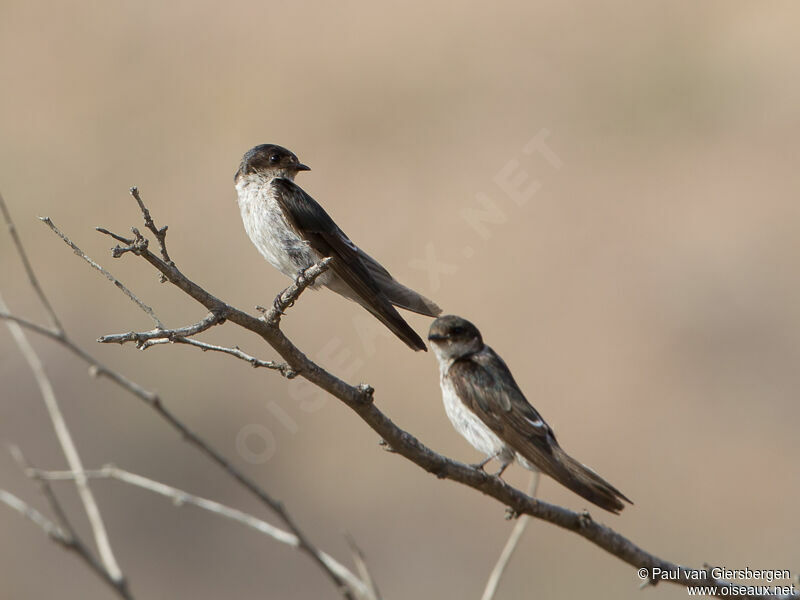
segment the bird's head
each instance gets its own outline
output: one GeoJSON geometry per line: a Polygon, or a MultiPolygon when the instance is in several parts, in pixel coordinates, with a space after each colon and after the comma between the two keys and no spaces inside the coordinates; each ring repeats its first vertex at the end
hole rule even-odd
{"type": "Polygon", "coordinates": [[[483,341],[479,330],[470,322],[458,316],[452,315],[445,315],[434,320],[430,328],[428,336],[432,348],[440,360],[451,361],[479,351],[483,348],[483,341]]]}
{"type": "Polygon", "coordinates": [[[266,178],[280,177],[292,180],[299,171],[310,171],[309,167],[301,163],[295,154],[283,147],[273,144],[262,144],[250,149],[243,157],[234,180],[238,181],[240,177],[259,176],[266,178]]]}

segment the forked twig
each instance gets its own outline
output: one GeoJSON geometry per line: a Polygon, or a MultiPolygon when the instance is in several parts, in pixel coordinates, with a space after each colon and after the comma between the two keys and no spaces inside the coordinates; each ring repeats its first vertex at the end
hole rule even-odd
{"type": "MultiPolygon", "coordinates": [[[[48,481],[34,479],[45,499],[48,503],[58,523],[53,523],[29,506],[30,514],[25,515],[44,530],[51,538],[67,550],[74,552],[104,581],[124,600],[133,600],[132,595],[125,579],[119,580],[114,580],[102,562],[98,560],[76,532],[48,481]]],[[[14,459],[27,476],[32,469],[30,465],[16,446],[11,446],[10,450],[14,459]]]]}
{"type": "Polygon", "coordinates": [[[89,257],[60,230],[49,217],[39,217],[45,224],[72,249],[74,253],[80,257],[94,269],[100,272],[151,318],[158,328],[164,329],[164,325],[155,314],[152,308],[144,303],[113,275],[89,257]]]}
{"type": "MultiPolygon", "coordinates": [[[[91,375],[106,377],[147,404],[153,409],[186,440],[220,466],[242,485],[278,514],[298,541],[298,548],[310,556],[330,578],[346,599],[354,600],[356,592],[350,589],[345,581],[327,564],[323,554],[313,546],[294,521],[281,503],[271,497],[252,480],[246,476],[190,429],[163,405],[159,396],[102,364],[76,344],[63,329],[55,328],[51,329],[13,315],[4,307],[0,307],[0,319],[5,320],[10,327],[26,328],[61,344],[88,364],[91,375]]],[[[147,307],[110,273],[90,258],[53,224],[49,218],[41,218],[45,223],[79,256],[113,283],[147,312],[147,307]]],[[[129,593],[123,579],[118,588],[128,599],[129,593]]],[[[151,309],[149,313],[158,325],[163,327],[151,309]]],[[[147,244],[143,244],[135,250],[146,249],[147,244]]],[[[72,469],[78,472],[83,472],[82,466],[78,469],[72,469]]],[[[293,372],[288,367],[284,374],[293,372]]],[[[88,559],[94,558],[88,553],[88,559]]]]}
{"type": "Polygon", "coordinates": [[[166,341],[172,341],[177,338],[187,338],[205,331],[216,325],[223,323],[225,318],[211,311],[207,316],[197,323],[182,328],[168,329],[158,328],[150,331],[142,332],[131,332],[120,334],[114,334],[102,336],[96,340],[101,343],[114,343],[123,344],[127,342],[135,342],[137,347],[142,348],[146,342],[157,339],[162,339],[166,341]]]}
{"type": "Polygon", "coordinates": [[[141,349],[145,349],[151,346],[173,343],[189,345],[198,348],[203,351],[208,351],[217,352],[233,356],[248,363],[255,368],[265,368],[278,371],[289,380],[299,375],[288,364],[262,360],[257,358],[242,351],[237,347],[225,347],[203,342],[191,338],[175,337],[172,339],[154,339],[146,341],[141,344],[141,349]]]}
{"type": "MultiPolygon", "coordinates": [[[[6,324],[33,373],[55,431],[56,436],[69,466],[73,471],[83,472],[82,462],[68,427],[59,406],[54,390],[41,361],[20,325],[14,321],[8,320],[6,324]]],[[[93,494],[85,477],[75,478],[75,483],[89,521],[103,566],[111,579],[116,583],[124,587],[124,577],[114,555],[102,517],[93,494]]],[[[0,293],[0,311],[8,312],[8,308],[0,293]]]]}
{"type": "MultiPolygon", "coordinates": [[[[49,471],[38,469],[28,469],[27,474],[36,479],[46,481],[73,481],[81,475],[91,479],[113,479],[143,489],[170,499],[176,507],[192,505],[222,517],[239,523],[268,536],[278,542],[298,549],[300,544],[298,537],[294,534],[276,527],[254,516],[212,500],[198,496],[132,472],[110,465],[106,465],[99,469],[86,471],[81,474],[70,471],[49,471]]],[[[337,573],[359,599],[367,599],[380,600],[372,591],[372,584],[357,576],[327,553],[320,551],[320,557],[331,570],[337,573]]]]}
{"type": "Polygon", "coordinates": [[[170,258],[167,251],[165,239],[168,228],[166,225],[159,229],[154,223],[149,211],[141,199],[138,188],[135,186],[130,188],[130,193],[136,201],[143,215],[145,225],[153,234],[157,239],[162,257],[168,264],[174,264],[170,258]]]}

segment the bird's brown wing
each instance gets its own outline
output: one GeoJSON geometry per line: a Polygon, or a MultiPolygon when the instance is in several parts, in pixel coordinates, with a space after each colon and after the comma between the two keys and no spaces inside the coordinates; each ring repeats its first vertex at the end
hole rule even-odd
{"type": "Polygon", "coordinates": [[[459,397],[489,428],[536,467],[545,472],[549,472],[548,466],[552,460],[552,448],[556,441],[552,430],[525,398],[504,361],[493,351],[488,348],[483,351],[455,361],[450,368],[448,373],[459,397]]]}
{"type": "Polygon", "coordinates": [[[302,238],[308,241],[312,248],[324,257],[333,257],[331,268],[353,291],[362,300],[362,304],[411,348],[417,350],[427,350],[424,342],[402,318],[381,289],[378,283],[362,260],[359,249],[344,233],[321,206],[311,196],[290,180],[276,177],[271,184],[278,191],[274,196],[278,199],[290,223],[302,238]]]}
{"type": "Polygon", "coordinates": [[[536,468],[547,474],[586,499],[609,511],[616,513],[624,508],[623,500],[630,502],[624,495],[590,469],[566,454],[559,445],[552,430],[525,398],[504,361],[488,346],[482,351],[454,362],[448,373],[459,397],[491,430],[536,468]]]}

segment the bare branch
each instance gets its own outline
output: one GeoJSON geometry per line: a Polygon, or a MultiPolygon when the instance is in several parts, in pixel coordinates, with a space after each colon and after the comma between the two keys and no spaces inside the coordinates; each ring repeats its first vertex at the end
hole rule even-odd
{"type": "Polygon", "coordinates": [[[37,510],[10,492],[0,489],[0,502],[8,506],[43,530],[49,538],[63,547],[78,554],[90,567],[96,573],[107,583],[125,600],[133,598],[123,582],[116,582],[112,580],[107,572],[86,547],[70,534],[50,520],[37,510]]]}
{"type": "Polygon", "coordinates": [[[237,347],[230,348],[211,344],[188,338],[176,337],[172,339],[155,339],[146,341],[141,344],[141,348],[145,349],[153,345],[157,345],[175,343],[189,345],[196,347],[204,351],[211,351],[223,353],[236,357],[248,363],[255,368],[261,367],[273,370],[277,370],[288,379],[292,379],[298,375],[288,364],[262,360],[257,358],[242,351],[237,347]]]}
{"type": "MultiPolygon", "coordinates": [[[[57,497],[47,481],[36,481],[42,494],[45,498],[50,506],[52,511],[60,525],[71,540],[79,540],[76,532],[57,497]]],[[[25,475],[30,478],[31,465],[24,456],[20,448],[15,445],[10,445],[9,449],[12,457],[25,475]]],[[[104,572],[108,578],[108,572],[103,569],[104,572]]],[[[88,549],[86,554],[91,555],[88,549]]],[[[92,560],[95,560],[92,555],[92,560]]]]}
{"type": "MultiPolygon", "coordinates": [[[[531,518],[531,515],[522,515],[517,520],[513,528],[497,562],[489,577],[483,594],[481,600],[491,600],[493,599],[503,574],[531,518]]],[[[531,473],[527,494],[532,498],[535,498],[540,478],[540,474],[537,470],[531,473]]]]}
{"type": "MultiPolygon", "coordinates": [[[[214,501],[194,495],[179,489],[111,465],[105,465],[101,469],[85,471],[81,474],[71,471],[47,471],[39,469],[28,469],[27,474],[32,477],[48,481],[71,481],[82,475],[88,478],[103,479],[114,479],[133,486],[138,487],[171,499],[174,506],[178,507],[189,504],[242,524],[268,536],[280,543],[296,548],[300,545],[298,536],[276,527],[254,516],[214,501]]],[[[360,579],[344,566],[329,555],[320,551],[320,557],[347,585],[356,597],[365,599],[370,598],[378,599],[371,591],[369,585],[360,579]]]]}
{"type": "Polygon", "coordinates": [[[347,533],[346,538],[353,554],[353,558],[359,573],[360,579],[366,586],[369,594],[368,598],[375,600],[382,600],[376,584],[367,564],[363,553],[353,537],[347,533]]]}
{"type": "Polygon", "coordinates": [[[104,228],[100,227],[95,227],[95,230],[99,232],[109,236],[118,241],[127,245],[130,245],[134,243],[134,240],[118,235],[104,228]]]}
{"type": "Polygon", "coordinates": [[[49,217],[40,217],[40,219],[66,243],[73,251],[77,255],[89,264],[93,268],[101,273],[144,311],[154,322],[158,328],[164,329],[164,326],[150,307],[145,304],[125,286],[109,272],[90,258],[64,234],[61,232],[49,217]]]}
{"type": "MultiPolygon", "coordinates": [[[[32,370],[39,387],[58,440],[69,465],[72,470],[78,472],[83,470],[82,462],[58,403],[51,383],[38,356],[18,323],[9,320],[6,323],[20,350],[32,370]]],[[[125,579],[114,556],[102,517],[94,497],[85,478],[77,478],[75,482],[93,532],[95,540],[103,565],[113,581],[121,582],[125,579]]],[[[0,294],[0,310],[8,312],[8,308],[0,294]]]]}
{"type": "Polygon", "coordinates": [[[123,344],[127,342],[135,342],[137,347],[142,349],[146,348],[145,342],[152,340],[161,339],[168,341],[172,341],[179,337],[184,338],[192,336],[205,331],[223,322],[225,319],[212,311],[199,322],[185,327],[173,329],[167,329],[159,328],[145,332],[132,332],[121,334],[113,334],[100,337],[97,341],[101,343],[116,343],[123,344]]]}
{"type": "Polygon", "coordinates": [[[63,331],[60,332],[38,324],[10,313],[4,310],[0,310],[0,319],[7,320],[16,323],[22,327],[51,338],[57,341],[61,341],[63,338],[63,331]]]}
{"type": "MultiPolygon", "coordinates": [[[[126,579],[115,580],[101,561],[96,558],[89,548],[81,539],[70,522],[61,504],[47,480],[34,479],[54,514],[60,526],[53,525],[57,531],[49,531],[50,537],[66,549],[74,552],[104,581],[124,600],[133,600],[126,579]]],[[[18,447],[12,445],[10,449],[13,457],[25,474],[30,478],[30,472],[36,470],[31,468],[29,464],[18,447]]]]}
{"type": "Polygon", "coordinates": [[[262,307],[257,307],[258,310],[263,313],[263,318],[271,327],[277,327],[286,310],[291,307],[300,296],[304,290],[311,286],[319,276],[328,270],[330,264],[333,259],[330,257],[326,257],[310,267],[299,272],[293,284],[288,287],[284,290],[275,298],[272,308],[268,310],[262,307]]]}
{"type": "Polygon", "coordinates": [[[53,327],[57,331],[62,332],[63,328],[57,316],[43,290],[41,287],[25,251],[17,230],[2,194],[0,194],[0,212],[1,212],[26,273],[30,284],[46,311],[53,327]]]}
{"type": "MultiPolygon", "coordinates": [[[[292,343],[277,326],[282,309],[276,301],[274,318],[270,319],[272,310],[263,319],[258,319],[224,302],[193,282],[172,264],[167,263],[144,247],[138,249],[138,254],[154,267],[170,282],[209,310],[217,311],[229,321],[260,336],[280,354],[292,368],[309,381],[340,400],[351,409],[388,444],[394,453],[401,455],[439,478],[452,480],[477,490],[501,502],[519,515],[527,514],[573,532],[634,567],[652,570],[657,568],[678,573],[679,577],[668,581],[681,585],[695,585],[694,575],[705,574],[705,570],[686,568],[662,559],[638,546],[614,530],[593,520],[588,512],[578,513],[562,507],[531,498],[499,478],[434,452],[409,433],[395,425],[373,402],[372,387],[350,385],[313,362],[292,343]]],[[[730,590],[734,585],[720,580],[716,586],[730,590]]],[[[797,594],[786,598],[799,598],[797,594]]]]}
{"type": "Polygon", "coordinates": [[[193,445],[229,474],[270,508],[276,512],[298,539],[298,547],[312,558],[334,582],[346,598],[353,598],[345,583],[340,577],[326,562],[321,552],[316,549],[302,532],[281,503],[271,497],[252,480],[246,476],[190,429],[164,406],[159,396],[153,392],[149,391],[121,374],[103,365],[65,336],[61,337],[54,332],[0,311],[0,318],[6,318],[10,325],[22,322],[23,326],[30,325],[31,329],[48,337],[61,344],[90,365],[90,371],[93,375],[106,377],[147,404],[188,442],[193,445]]]}
{"type": "Polygon", "coordinates": [[[152,219],[149,211],[141,199],[139,193],[138,188],[134,186],[130,188],[130,192],[138,204],[144,219],[145,225],[153,234],[157,239],[162,257],[167,263],[174,264],[171,260],[167,251],[165,239],[168,226],[164,226],[160,229],[156,227],[152,219]]]}
{"type": "MultiPolygon", "coordinates": [[[[9,327],[26,327],[61,344],[89,364],[91,375],[106,377],[145,402],[152,408],[187,441],[196,447],[274,511],[297,537],[300,549],[310,556],[331,579],[346,599],[354,600],[350,590],[335,571],[331,570],[319,552],[303,533],[280,502],[272,498],[252,480],[246,476],[190,429],[165,407],[157,394],[151,392],[119,373],[103,365],[79,347],[63,332],[54,331],[12,315],[3,304],[0,308],[0,318],[6,320],[9,327]]],[[[80,256],[127,294],[132,295],[122,283],[86,255],[54,225],[50,219],[44,218],[45,223],[80,256]]],[[[82,471],[82,467],[73,471],[82,471]]]]}
{"type": "MultiPolygon", "coordinates": [[[[254,482],[237,469],[222,456],[185,425],[163,405],[158,395],[148,390],[121,374],[103,365],[72,341],[63,329],[52,330],[12,315],[3,304],[0,308],[0,318],[4,319],[9,327],[18,329],[20,334],[24,335],[21,328],[25,327],[43,335],[59,343],[86,362],[89,366],[89,375],[106,377],[150,406],[187,441],[197,448],[226,471],[244,487],[276,512],[298,539],[298,547],[312,558],[329,577],[347,600],[355,600],[346,584],[326,562],[321,554],[308,540],[290,516],[281,503],[273,499],[254,482]]],[[[159,327],[164,327],[150,308],[137,299],[121,282],[85,254],[64,234],[55,225],[49,218],[41,218],[45,223],[77,254],[124,292],[151,316],[159,327]]],[[[123,579],[116,587],[120,593],[124,593],[126,598],[130,597],[123,579]]],[[[133,231],[138,239],[144,239],[134,227],[133,231]]],[[[82,465],[73,471],[83,471],[82,465]]],[[[147,250],[146,239],[142,249],[147,250]]]]}
{"type": "Polygon", "coordinates": [[[51,538],[55,541],[65,546],[69,546],[72,542],[67,533],[46,517],[40,512],[13,494],[0,488],[0,501],[16,511],[39,527],[51,538]]]}
{"type": "Polygon", "coordinates": [[[63,332],[58,332],[43,326],[0,310],[0,319],[14,322],[24,328],[44,336],[60,344],[89,365],[89,374],[94,377],[106,377],[130,393],[148,402],[153,402],[157,400],[157,396],[117,372],[106,367],[86,352],[74,342],[63,332]]]}

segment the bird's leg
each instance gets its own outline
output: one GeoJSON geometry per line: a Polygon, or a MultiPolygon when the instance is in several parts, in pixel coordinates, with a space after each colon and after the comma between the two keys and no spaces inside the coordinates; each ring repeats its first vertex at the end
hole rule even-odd
{"type": "Polygon", "coordinates": [[[507,468],[511,463],[509,462],[502,462],[500,468],[494,475],[496,477],[501,478],[502,475],[507,468]]]}
{"type": "Polygon", "coordinates": [[[500,452],[490,455],[481,462],[472,464],[470,465],[475,469],[480,470],[484,470],[485,465],[489,463],[491,460],[496,459],[500,452]]]}
{"type": "MultiPolygon", "coordinates": [[[[284,309],[290,308],[294,306],[296,300],[293,300],[284,306],[282,299],[283,292],[276,296],[273,305],[275,309],[281,316],[285,315],[284,309]]],[[[305,269],[300,269],[295,277],[295,284],[298,286],[302,286],[306,284],[306,272],[312,265],[305,269]]]]}
{"type": "Polygon", "coordinates": [[[500,469],[493,475],[496,477],[501,478],[504,472],[510,464],[514,462],[515,458],[515,452],[506,446],[499,451],[497,455],[498,455],[500,464],[500,469]]]}

